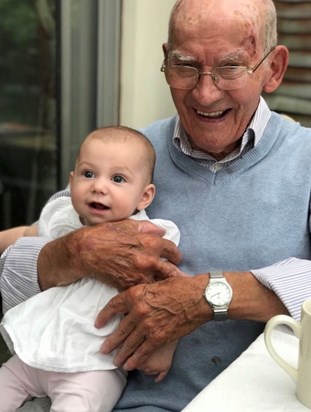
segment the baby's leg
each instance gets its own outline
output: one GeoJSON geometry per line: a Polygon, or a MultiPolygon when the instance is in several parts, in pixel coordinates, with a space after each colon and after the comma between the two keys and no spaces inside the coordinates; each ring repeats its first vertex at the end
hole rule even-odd
{"type": "MultiPolygon", "coordinates": [[[[27,366],[15,355],[5,362],[0,369],[0,412],[8,412],[15,411],[26,400],[31,398],[30,394],[31,390],[29,386],[29,375],[27,370],[27,366]]],[[[33,396],[42,396],[41,394],[37,393],[33,396]]]]}
{"type": "Polygon", "coordinates": [[[73,373],[50,372],[49,381],[48,394],[52,402],[50,412],[70,412],[74,411],[85,412],[110,412],[113,408],[118,400],[126,384],[126,377],[118,370],[110,370],[108,371],[96,371],[73,373]]]}

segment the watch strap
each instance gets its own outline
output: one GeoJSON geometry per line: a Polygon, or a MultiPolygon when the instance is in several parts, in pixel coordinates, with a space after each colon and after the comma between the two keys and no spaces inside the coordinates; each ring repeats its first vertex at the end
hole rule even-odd
{"type": "Polygon", "coordinates": [[[228,309],[225,307],[215,307],[213,308],[213,312],[214,320],[217,321],[223,321],[227,319],[228,315],[228,309]]]}
{"type": "Polygon", "coordinates": [[[211,271],[210,274],[210,279],[215,279],[224,278],[224,275],[222,271],[211,271]]]}
{"type": "MultiPolygon", "coordinates": [[[[227,319],[227,308],[225,307],[215,307],[214,305],[213,310],[213,316],[215,321],[222,321],[227,319]]],[[[210,280],[215,279],[220,279],[224,278],[224,275],[222,271],[211,271],[210,274],[210,280]]]]}

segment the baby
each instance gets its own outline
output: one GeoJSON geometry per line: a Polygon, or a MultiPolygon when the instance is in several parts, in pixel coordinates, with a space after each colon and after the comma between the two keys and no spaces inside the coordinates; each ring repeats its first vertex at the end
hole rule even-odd
{"type": "MultiPolygon", "coordinates": [[[[1,322],[1,333],[14,354],[0,369],[0,392],[6,395],[0,397],[0,411],[5,412],[15,410],[26,400],[32,397],[42,397],[47,395],[51,398],[53,411],[110,412],[119,398],[126,383],[126,373],[113,364],[113,354],[105,355],[99,351],[105,338],[113,332],[121,319],[117,318],[99,330],[94,325],[97,314],[119,290],[89,277],[70,285],[52,288],[42,292],[8,311],[1,322]]],[[[48,236],[53,240],[81,227],[129,218],[139,220],[148,220],[145,209],[152,201],[155,195],[155,187],[152,181],[155,159],[155,151],[147,138],[137,131],[127,127],[115,126],[97,129],[88,135],[80,147],[75,166],[69,177],[71,197],[56,197],[43,208],[39,221],[34,226],[14,228],[0,233],[0,246],[2,250],[21,236],[48,236]]],[[[174,341],[162,347],[146,362],[144,372],[156,376],[156,381],[163,380],[170,367],[176,345],[174,341]]],[[[165,237],[178,244],[180,235],[176,225],[167,220],[153,219],[153,223],[165,229],[165,237]]]]}

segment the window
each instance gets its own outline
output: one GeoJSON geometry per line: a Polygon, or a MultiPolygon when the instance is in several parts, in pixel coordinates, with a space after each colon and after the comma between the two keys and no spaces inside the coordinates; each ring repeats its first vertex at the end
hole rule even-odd
{"type": "Polygon", "coordinates": [[[95,127],[118,123],[119,52],[121,0],[94,0],[90,1],[80,0],[1,0],[0,5],[1,22],[0,29],[0,63],[1,67],[0,92],[0,229],[31,223],[37,219],[44,204],[55,191],[66,186],[69,172],[73,166],[77,149],[84,136],[95,127]]]}
{"type": "Polygon", "coordinates": [[[47,0],[36,2],[29,0],[1,0],[0,7],[1,20],[0,31],[0,61],[1,67],[0,90],[0,187],[1,228],[33,221],[45,200],[56,188],[56,179],[55,158],[56,154],[55,123],[55,26],[55,5],[53,0],[47,0]]]}

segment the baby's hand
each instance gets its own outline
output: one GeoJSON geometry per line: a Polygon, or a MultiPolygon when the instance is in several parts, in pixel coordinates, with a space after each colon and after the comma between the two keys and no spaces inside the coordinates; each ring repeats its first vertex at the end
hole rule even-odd
{"type": "Polygon", "coordinates": [[[172,363],[173,357],[177,344],[177,340],[172,342],[167,343],[156,350],[145,363],[140,369],[143,373],[147,375],[151,375],[155,376],[155,382],[159,382],[163,380],[167,374],[170,368],[172,363]]]}

